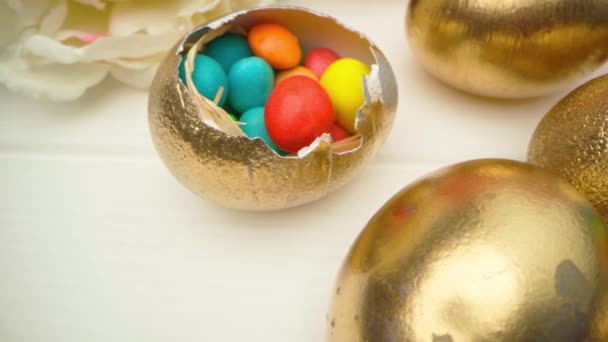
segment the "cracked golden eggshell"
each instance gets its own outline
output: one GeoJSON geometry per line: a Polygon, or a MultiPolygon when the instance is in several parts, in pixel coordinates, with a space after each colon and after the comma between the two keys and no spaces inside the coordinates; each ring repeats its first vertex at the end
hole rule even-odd
{"type": "Polygon", "coordinates": [[[606,274],[608,263],[606,232],[596,211],[581,194],[559,177],[533,165],[516,161],[487,159],[466,162],[441,169],[407,186],[387,202],[371,219],[351,248],[339,274],[331,308],[327,318],[327,342],[394,342],[427,341],[433,342],[532,341],[539,342],[606,341],[606,274]]]}
{"type": "Polygon", "coordinates": [[[568,95],[546,114],[536,129],[530,142],[528,153],[528,159],[532,163],[548,169],[560,175],[576,188],[581,191],[600,213],[603,218],[605,224],[608,224],[608,75],[591,80],[568,95]]]}
{"type": "Polygon", "coordinates": [[[449,85],[474,94],[499,98],[524,98],[545,95],[576,81],[605,62],[608,57],[608,0],[511,0],[507,1],[495,0],[410,0],[406,16],[406,30],[412,51],[428,72],[449,85]]]}
{"type": "Polygon", "coordinates": [[[397,105],[397,86],[393,72],[387,60],[377,46],[362,34],[347,28],[331,17],[305,9],[285,6],[259,8],[233,13],[192,31],[172,49],[161,65],[151,87],[149,99],[149,124],[154,144],[162,160],[175,177],[190,190],[225,207],[248,210],[277,210],[296,206],[316,200],[344,185],[357,174],[376,152],[387,136],[392,125],[397,105]],[[262,140],[230,135],[203,123],[199,118],[193,96],[180,81],[178,75],[178,66],[181,56],[204,35],[230,27],[247,29],[256,23],[269,21],[284,25],[296,34],[305,50],[315,47],[330,47],[342,55],[358,59],[372,67],[372,74],[364,79],[365,103],[357,115],[357,129],[362,141],[351,150],[337,153],[329,143],[321,142],[304,155],[281,157],[267,147],[262,140]]]}

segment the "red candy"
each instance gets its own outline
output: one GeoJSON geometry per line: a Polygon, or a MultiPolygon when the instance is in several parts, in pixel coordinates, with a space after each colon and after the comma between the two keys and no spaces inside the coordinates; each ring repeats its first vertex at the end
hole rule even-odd
{"type": "Polygon", "coordinates": [[[305,67],[313,71],[318,78],[320,78],[325,70],[329,65],[341,57],[338,54],[332,50],[327,48],[315,48],[308,53],[305,59],[304,64],[305,67]]]}
{"type": "Polygon", "coordinates": [[[317,138],[331,129],[335,119],[334,110],[329,96],[317,81],[305,76],[293,76],[279,83],[270,95],[265,108],[265,116],[264,120],[269,137],[280,149],[290,152],[296,152],[312,143],[317,138]]]}
{"type": "Polygon", "coordinates": [[[335,122],[329,131],[333,142],[337,142],[345,139],[349,137],[350,137],[350,135],[346,130],[336,123],[335,122]]]}

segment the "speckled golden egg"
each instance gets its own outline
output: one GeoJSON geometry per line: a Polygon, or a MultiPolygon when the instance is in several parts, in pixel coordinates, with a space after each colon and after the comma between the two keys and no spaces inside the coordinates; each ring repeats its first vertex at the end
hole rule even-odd
{"type": "Polygon", "coordinates": [[[385,139],[392,125],[397,103],[397,86],[391,67],[381,51],[361,33],[348,29],[330,17],[301,8],[276,6],[255,9],[234,13],[193,30],[171,50],[159,69],[151,88],[149,99],[149,123],[153,141],[162,160],[177,179],[193,192],[227,207],[250,210],[276,210],[295,206],[316,200],[347,183],[373,156],[385,139]],[[296,155],[280,156],[269,148],[261,139],[248,139],[231,120],[219,116],[218,107],[202,100],[180,82],[178,75],[178,65],[182,56],[213,38],[227,31],[244,32],[254,24],[268,21],[282,24],[296,34],[305,50],[316,47],[329,47],[346,57],[355,58],[371,66],[371,75],[364,77],[365,103],[357,115],[355,136],[345,142],[331,143],[321,139],[296,155]]]}
{"type": "Polygon", "coordinates": [[[608,57],[608,0],[545,0],[541,1],[523,0],[410,0],[406,18],[407,34],[413,52],[429,73],[453,87],[479,95],[501,98],[525,98],[547,94],[575,81],[603,63],[608,57]]]}
{"type": "Polygon", "coordinates": [[[581,191],[600,213],[603,218],[605,224],[608,223],[608,75],[591,81],[575,90],[563,99],[542,119],[533,136],[529,145],[528,158],[530,162],[549,169],[565,178],[568,182],[581,191]]]}
{"type": "Polygon", "coordinates": [[[447,167],[409,185],[387,202],[371,219],[352,247],[340,271],[327,324],[327,342],[393,342],[426,341],[434,342],[529,341],[541,342],[606,341],[605,279],[608,263],[606,232],[597,213],[582,195],[559,177],[530,164],[506,160],[478,160],[447,167]]]}

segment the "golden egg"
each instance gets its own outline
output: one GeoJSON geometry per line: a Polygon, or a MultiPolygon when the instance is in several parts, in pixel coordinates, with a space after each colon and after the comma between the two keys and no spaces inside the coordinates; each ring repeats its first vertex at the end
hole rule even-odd
{"type": "Polygon", "coordinates": [[[453,87],[479,95],[501,98],[525,98],[547,94],[575,81],[603,63],[608,57],[608,0],[545,0],[541,1],[523,0],[410,0],[406,18],[407,35],[413,52],[429,73],[453,87]]]}
{"type": "Polygon", "coordinates": [[[529,146],[528,158],[531,163],[544,167],[560,175],[576,188],[581,191],[600,213],[603,218],[605,224],[608,224],[608,75],[591,81],[580,87],[561,100],[542,120],[534,133],[529,146]]]}
{"type": "Polygon", "coordinates": [[[149,99],[149,124],[154,144],[162,160],[177,179],[193,192],[226,207],[249,210],[274,210],[292,207],[316,200],[346,184],[374,155],[387,136],[392,125],[397,105],[397,89],[395,77],[389,63],[379,48],[362,34],[347,28],[331,17],[304,9],[284,6],[273,6],[237,12],[216,20],[192,31],[170,51],[159,69],[151,87],[149,99]],[[282,24],[297,35],[305,51],[315,47],[329,47],[344,56],[355,58],[371,66],[372,73],[364,78],[365,103],[357,115],[357,133],[351,138],[333,144],[326,139],[319,139],[296,155],[280,156],[269,148],[261,139],[248,139],[233,121],[219,111],[218,107],[199,97],[180,82],[178,75],[178,65],[183,55],[187,55],[191,49],[203,47],[205,42],[228,31],[245,32],[254,24],[269,21],[282,24]]]}
{"type": "Polygon", "coordinates": [[[432,342],[531,341],[606,341],[605,279],[608,263],[606,232],[597,213],[582,195],[559,177],[533,165],[509,160],[476,160],[444,168],[407,186],[386,203],[371,219],[352,247],[339,274],[331,308],[327,318],[327,342],[385,342],[428,341],[432,342]]]}

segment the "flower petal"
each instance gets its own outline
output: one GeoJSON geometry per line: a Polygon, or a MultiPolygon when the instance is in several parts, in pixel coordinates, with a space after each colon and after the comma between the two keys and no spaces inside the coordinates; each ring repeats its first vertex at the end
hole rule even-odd
{"type": "Polygon", "coordinates": [[[220,0],[176,0],[172,1],[160,0],[135,0],[127,2],[120,2],[115,4],[112,10],[110,25],[110,33],[113,35],[129,35],[137,32],[144,31],[154,34],[171,30],[176,30],[183,31],[187,29],[184,19],[196,13],[200,13],[209,11],[216,7],[220,0]]]}
{"type": "Polygon", "coordinates": [[[100,0],[72,0],[74,1],[84,5],[91,6],[101,11],[105,9],[107,4],[104,1],[100,0]]]}
{"type": "Polygon", "coordinates": [[[4,4],[11,9],[16,12],[21,12],[23,9],[23,2],[20,0],[4,0],[4,4]]]}
{"type": "Polygon", "coordinates": [[[68,3],[68,15],[61,29],[61,30],[72,31],[81,31],[93,33],[104,34],[108,33],[109,20],[110,16],[110,11],[107,7],[105,10],[100,10],[94,7],[81,4],[81,3],[70,0],[68,3]]]}
{"type": "Polygon", "coordinates": [[[111,76],[121,82],[130,86],[137,88],[143,89],[147,89],[150,85],[155,75],[160,63],[155,63],[142,70],[135,70],[123,68],[116,66],[112,67],[110,71],[111,76]]]}
{"type": "Polygon", "coordinates": [[[20,23],[15,11],[8,4],[4,2],[0,2],[0,53],[3,46],[4,46],[16,40],[20,29],[20,23]]]}
{"type": "Polygon", "coordinates": [[[6,62],[0,62],[0,83],[4,84],[8,89],[36,98],[41,98],[56,101],[70,101],[78,98],[89,88],[101,82],[106,76],[108,72],[108,66],[100,64],[51,65],[29,69],[23,68],[18,61],[13,60],[6,62]]]}
{"type": "Polygon", "coordinates": [[[33,25],[37,25],[40,19],[44,13],[48,10],[49,6],[49,0],[4,0],[18,15],[21,23],[21,27],[25,27],[33,25]]]}
{"type": "Polygon", "coordinates": [[[129,85],[140,88],[148,87],[155,74],[160,62],[168,50],[192,27],[232,11],[272,3],[268,0],[49,0],[0,0],[0,83],[12,90],[36,97],[64,101],[76,99],[90,87],[100,82],[109,74],[114,78],[129,85]]]}
{"type": "Polygon", "coordinates": [[[39,26],[39,32],[44,35],[52,35],[56,33],[60,28],[63,24],[67,17],[68,13],[68,8],[67,4],[65,0],[63,0],[53,7],[43,16],[39,26]]]}
{"type": "Polygon", "coordinates": [[[136,70],[141,70],[149,68],[152,64],[157,64],[162,61],[166,54],[165,52],[157,54],[143,57],[134,59],[135,58],[119,58],[106,61],[111,64],[125,69],[136,70]]]}
{"type": "Polygon", "coordinates": [[[274,3],[276,1],[268,0],[228,0],[225,2],[229,2],[231,7],[233,11],[251,8],[255,7],[264,6],[274,3]]]}
{"type": "Polygon", "coordinates": [[[94,62],[123,57],[124,58],[138,58],[165,52],[179,39],[182,33],[167,33],[169,34],[154,36],[140,34],[124,37],[101,37],[93,43],[80,47],[69,46],[45,36],[39,35],[33,35],[26,40],[24,44],[24,51],[35,56],[39,56],[58,63],[65,64],[72,64],[80,62],[94,62]]]}

